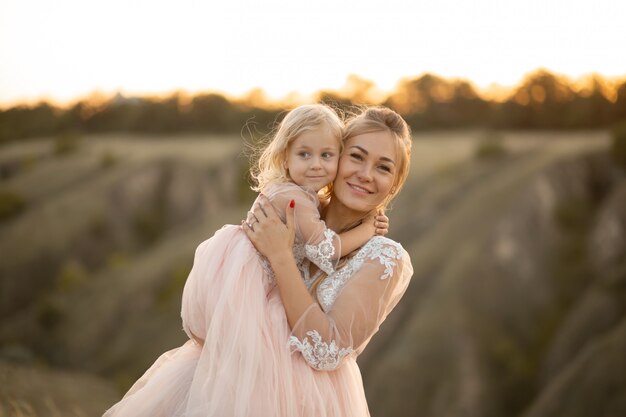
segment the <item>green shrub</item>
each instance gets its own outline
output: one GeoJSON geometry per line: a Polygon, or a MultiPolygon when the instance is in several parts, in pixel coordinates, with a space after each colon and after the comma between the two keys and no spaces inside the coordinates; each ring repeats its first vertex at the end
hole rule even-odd
{"type": "Polygon", "coordinates": [[[19,194],[13,191],[4,189],[5,190],[0,189],[0,221],[13,217],[19,214],[26,206],[26,200],[19,194]]]}
{"type": "Polygon", "coordinates": [[[125,370],[120,370],[115,372],[112,379],[115,386],[117,387],[118,391],[122,393],[128,391],[133,384],[134,384],[137,379],[137,375],[134,375],[131,371],[125,370]]]}
{"type": "Polygon", "coordinates": [[[143,244],[151,244],[157,241],[164,232],[166,227],[165,222],[164,211],[158,207],[151,207],[140,211],[134,218],[134,226],[135,234],[143,244]]]}
{"type": "Polygon", "coordinates": [[[116,251],[109,254],[106,260],[107,268],[112,269],[116,269],[121,268],[129,264],[131,259],[127,253],[119,251],[116,251]]]}
{"type": "Polygon", "coordinates": [[[44,330],[52,331],[60,324],[64,317],[64,313],[62,308],[58,302],[49,297],[46,297],[40,301],[37,308],[36,321],[44,330]]]}
{"type": "Polygon", "coordinates": [[[103,240],[107,238],[109,230],[109,225],[106,218],[103,214],[99,213],[92,217],[90,221],[88,231],[89,229],[89,235],[100,240],[103,240]]]}
{"type": "Polygon", "coordinates": [[[626,169],[626,120],[625,120],[615,126],[612,130],[612,137],[611,154],[612,158],[617,165],[621,167],[626,169]]]}
{"type": "Polygon", "coordinates": [[[253,184],[253,181],[249,173],[249,168],[247,164],[242,163],[238,161],[238,177],[237,182],[236,203],[250,204],[257,197],[257,193],[251,190],[251,184],[253,184]]]}
{"type": "Polygon", "coordinates": [[[503,138],[498,132],[492,131],[488,131],[479,141],[474,151],[475,158],[480,159],[486,159],[488,160],[501,158],[507,154],[507,150],[503,142],[503,138]]]}
{"type": "Polygon", "coordinates": [[[88,278],[88,273],[80,262],[76,260],[70,260],[63,265],[59,271],[57,277],[57,286],[61,291],[66,291],[79,286],[86,282],[88,278]]]}
{"type": "Polygon", "coordinates": [[[27,170],[32,169],[35,165],[37,161],[38,157],[35,155],[29,154],[24,156],[23,156],[20,162],[20,165],[21,169],[27,170]]]}
{"type": "Polygon", "coordinates": [[[72,131],[68,131],[60,134],[55,138],[54,145],[54,153],[58,155],[66,154],[74,152],[78,149],[81,139],[80,135],[76,132],[72,131]]]}
{"type": "Polygon", "coordinates": [[[183,289],[190,271],[190,267],[186,264],[184,265],[178,265],[172,269],[168,278],[165,283],[156,290],[156,298],[159,305],[164,305],[175,299],[179,299],[182,294],[183,289]]]}
{"type": "Polygon", "coordinates": [[[118,158],[115,154],[110,151],[106,151],[101,154],[100,159],[100,166],[104,169],[110,168],[111,167],[118,163],[118,158]]]}
{"type": "Polygon", "coordinates": [[[553,307],[563,314],[568,311],[572,304],[589,284],[593,278],[593,272],[591,271],[587,254],[590,229],[594,218],[594,208],[593,203],[584,198],[568,198],[558,203],[554,210],[554,216],[557,226],[562,237],[558,249],[552,257],[550,274],[555,288],[558,289],[558,296],[553,307]]]}

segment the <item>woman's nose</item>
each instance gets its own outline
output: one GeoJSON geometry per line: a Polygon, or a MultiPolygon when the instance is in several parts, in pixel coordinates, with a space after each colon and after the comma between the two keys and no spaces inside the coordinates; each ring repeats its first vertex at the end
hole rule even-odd
{"type": "Polygon", "coordinates": [[[372,180],[371,169],[372,168],[366,165],[363,165],[359,171],[357,172],[358,177],[361,181],[368,182],[372,180]]]}

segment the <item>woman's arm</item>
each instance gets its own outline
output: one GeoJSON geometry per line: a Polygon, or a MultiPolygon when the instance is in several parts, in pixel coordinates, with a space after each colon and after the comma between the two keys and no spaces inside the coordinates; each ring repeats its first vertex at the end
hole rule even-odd
{"type": "Polygon", "coordinates": [[[321,305],[315,304],[308,308],[293,327],[290,343],[294,351],[299,351],[310,366],[319,370],[333,370],[340,366],[345,358],[360,354],[379,327],[396,305],[406,290],[412,273],[412,269],[408,256],[401,246],[387,238],[375,237],[362,247],[356,255],[335,274],[319,284],[316,294],[321,305]]]}
{"type": "Polygon", "coordinates": [[[323,309],[309,293],[300,277],[288,245],[292,223],[287,216],[287,226],[275,220],[269,209],[267,215],[260,213],[262,220],[251,228],[245,226],[246,232],[259,251],[267,257],[273,269],[292,332],[290,343],[293,348],[301,353],[311,367],[320,370],[335,370],[348,355],[360,353],[387,315],[395,306],[406,289],[412,272],[408,256],[401,246],[390,240],[378,237],[371,240],[364,246],[361,253],[333,277],[328,286],[323,281],[318,291],[323,309]]]}
{"type": "Polygon", "coordinates": [[[258,220],[250,226],[248,222],[242,222],[242,228],[259,252],[267,258],[273,270],[289,324],[292,328],[307,309],[316,302],[309,293],[294,259],[292,249],[295,236],[294,213],[295,202],[292,200],[286,209],[286,225],[281,221],[267,198],[260,196],[258,200],[258,204],[253,210],[255,216],[258,220]]]}

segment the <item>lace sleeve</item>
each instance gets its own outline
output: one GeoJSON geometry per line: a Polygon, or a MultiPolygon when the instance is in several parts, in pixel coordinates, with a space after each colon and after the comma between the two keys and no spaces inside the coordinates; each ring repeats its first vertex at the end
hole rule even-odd
{"type": "Polygon", "coordinates": [[[320,303],[311,305],[300,318],[293,328],[288,344],[293,352],[299,352],[310,366],[318,370],[333,370],[340,366],[343,360],[352,355],[359,355],[387,316],[396,305],[406,290],[413,271],[408,254],[400,245],[386,238],[375,237],[359,250],[356,255],[334,273],[328,276],[318,288],[317,296],[320,303]]]}
{"type": "Polygon", "coordinates": [[[327,227],[324,221],[320,218],[318,197],[314,192],[305,190],[294,184],[281,184],[263,193],[267,195],[283,221],[285,217],[285,209],[290,200],[295,200],[295,215],[296,235],[299,241],[304,244],[304,255],[327,274],[332,274],[341,252],[341,244],[339,235],[327,227]]]}
{"type": "MultiPolygon", "coordinates": [[[[340,243],[338,235],[333,230],[326,228],[324,224],[323,238],[316,244],[304,244],[305,256],[327,274],[331,274],[334,270],[334,266],[341,251],[334,247],[340,243]]],[[[320,220],[321,224],[325,222],[320,220]]]]}

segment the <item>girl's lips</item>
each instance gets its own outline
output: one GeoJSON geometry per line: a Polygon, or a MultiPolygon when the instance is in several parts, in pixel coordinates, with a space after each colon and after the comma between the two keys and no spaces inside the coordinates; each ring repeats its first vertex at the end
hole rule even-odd
{"type": "Polygon", "coordinates": [[[350,188],[360,193],[367,194],[372,194],[374,193],[362,187],[348,182],[349,183],[347,183],[350,188]]]}

